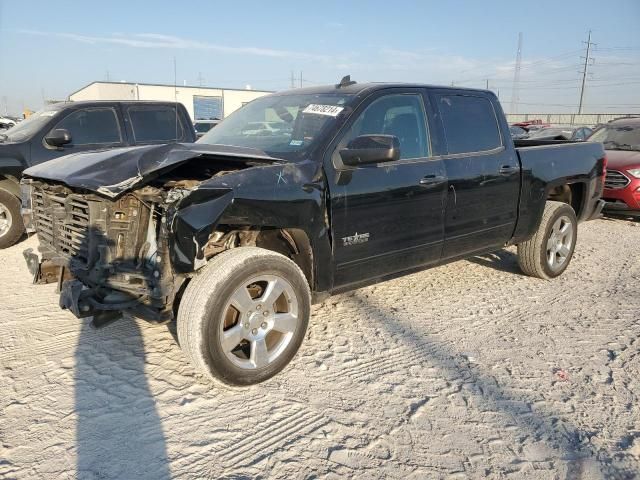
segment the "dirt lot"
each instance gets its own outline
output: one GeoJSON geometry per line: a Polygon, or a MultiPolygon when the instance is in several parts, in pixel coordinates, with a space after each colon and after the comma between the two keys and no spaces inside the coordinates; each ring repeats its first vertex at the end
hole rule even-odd
{"type": "Polygon", "coordinates": [[[125,319],[97,332],[58,308],[53,286],[31,286],[20,251],[36,242],[31,239],[0,253],[2,328],[0,338],[0,478],[94,478],[98,479],[167,478],[343,478],[355,475],[361,478],[634,478],[640,473],[640,354],[640,222],[601,220],[581,225],[576,255],[567,273],[553,282],[542,281],[519,275],[513,251],[452,264],[339,296],[315,307],[307,338],[293,364],[269,383],[243,391],[214,388],[195,377],[169,330],[125,319]]]}

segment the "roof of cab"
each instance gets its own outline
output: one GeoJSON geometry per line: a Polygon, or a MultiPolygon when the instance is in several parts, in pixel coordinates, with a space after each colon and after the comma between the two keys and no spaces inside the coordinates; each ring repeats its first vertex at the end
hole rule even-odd
{"type": "Polygon", "coordinates": [[[69,107],[81,107],[89,105],[99,105],[103,104],[107,105],[120,104],[124,104],[155,105],[153,104],[162,105],[175,104],[181,102],[148,100],[84,100],[80,101],[67,101],[54,103],[46,106],[47,109],[57,110],[69,107]]]}
{"type": "Polygon", "coordinates": [[[369,82],[367,83],[353,83],[349,85],[342,86],[338,84],[314,86],[278,92],[271,95],[302,94],[334,94],[341,93],[349,95],[357,95],[390,88],[419,88],[440,89],[461,90],[487,93],[494,93],[488,90],[471,88],[432,85],[428,84],[406,83],[395,82],[391,83],[381,82],[369,82]]]}

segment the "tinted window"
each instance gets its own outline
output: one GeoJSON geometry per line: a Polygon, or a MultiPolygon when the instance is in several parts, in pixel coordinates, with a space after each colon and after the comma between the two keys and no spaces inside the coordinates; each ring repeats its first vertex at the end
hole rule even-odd
{"type": "Polygon", "coordinates": [[[96,108],[90,109],[78,110],[70,114],[57,124],[53,129],[65,129],[70,132],[72,140],[72,145],[109,144],[121,143],[121,136],[118,122],[115,111],[110,108],[96,108]]]}
{"type": "Polygon", "coordinates": [[[182,128],[174,107],[154,106],[146,106],[142,107],[129,107],[129,116],[134,137],[135,143],[172,142],[182,138],[183,132],[182,128]]]}
{"type": "Polygon", "coordinates": [[[377,99],[360,114],[342,142],[345,144],[358,136],[368,134],[384,134],[397,136],[400,142],[400,159],[429,157],[429,144],[424,111],[421,98],[417,95],[403,95],[399,94],[386,96],[377,99]]]}
{"type": "Polygon", "coordinates": [[[496,116],[492,104],[486,98],[473,96],[459,95],[438,95],[438,102],[444,127],[449,154],[467,153],[491,150],[501,146],[502,142],[496,116]]]}

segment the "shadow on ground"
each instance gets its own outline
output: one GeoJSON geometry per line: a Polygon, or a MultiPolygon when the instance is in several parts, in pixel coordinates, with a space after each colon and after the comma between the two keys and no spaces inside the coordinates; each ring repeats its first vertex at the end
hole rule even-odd
{"type": "Polygon", "coordinates": [[[523,274],[518,265],[517,256],[515,253],[505,250],[500,250],[495,252],[494,252],[469,258],[468,261],[476,264],[494,269],[503,272],[519,274],[523,274]]]}
{"type": "Polygon", "coordinates": [[[551,412],[533,410],[529,401],[503,387],[491,376],[482,371],[480,367],[471,363],[463,356],[452,351],[443,344],[400,318],[397,312],[379,304],[360,290],[351,298],[366,316],[379,320],[381,326],[392,335],[401,335],[406,345],[412,350],[416,357],[440,370],[444,378],[459,378],[464,382],[462,389],[465,395],[474,396],[483,409],[502,413],[519,428],[523,436],[531,436],[556,451],[558,455],[547,460],[554,462],[559,472],[564,470],[564,480],[600,479],[630,480],[637,478],[637,472],[620,466],[607,452],[602,450],[596,451],[589,441],[590,433],[583,431],[551,412]]]}
{"type": "Polygon", "coordinates": [[[78,419],[76,436],[77,472],[75,479],[131,478],[168,479],[170,475],[164,435],[153,395],[150,391],[145,372],[145,358],[144,347],[138,324],[130,318],[125,318],[99,331],[91,327],[87,318],[83,322],[76,351],[75,390],[75,407],[78,419]]]}

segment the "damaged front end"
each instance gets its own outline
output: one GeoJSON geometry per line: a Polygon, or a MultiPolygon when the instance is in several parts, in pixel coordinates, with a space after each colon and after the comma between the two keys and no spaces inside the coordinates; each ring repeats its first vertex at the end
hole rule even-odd
{"type": "MultiPolygon", "coordinates": [[[[182,289],[190,277],[212,257],[227,249],[250,245],[267,245],[278,252],[276,236],[281,235],[285,253],[298,254],[295,240],[287,241],[283,228],[298,228],[310,219],[322,217],[316,214],[322,196],[313,180],[317,167],[312,161],[294,165],[252,150],[221,146],[202,146],[195,144],[126,149],[110,152],[91,152],[68,157],[60,162],[53,161],[27,169],[22,183],[24,220],[30,231],[36,232],[41,245],[36,249],[23,252],[35,283],[59,283],[60,306],[80,317],[93,317],[96,327],[120,317],[122,312],[156,323],[165,323],[173,318],[182,289]]],[[[304,271],[312,278],[311,266],[304,271]]]]}
{"type": "Polygon", "coordinates": [[[27,180],[25,186],[29,191],[30,204],[27,213],[40,241],[39,251],[27,250],[23,253],[35,283],[58,283],[61,307],[70,311],[79,318],[93,316],[95,325],[120,317],[122,311],[155,323],[165,323],[173,318],[172,304],[182,281],[173,275],[169,262],[166,191],[148,185],[113,201],[92,193],[78,194],[63,185],[53,185],[35,180],[27,180]]]}

